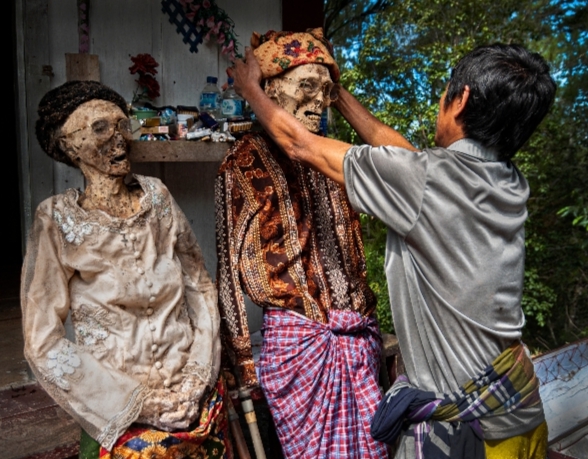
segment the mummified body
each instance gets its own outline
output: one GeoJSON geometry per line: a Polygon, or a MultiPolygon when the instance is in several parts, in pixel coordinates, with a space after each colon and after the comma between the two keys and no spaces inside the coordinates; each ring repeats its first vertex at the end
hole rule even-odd
{"type": "MultiPolygon", "coordinates": [[[[375,296],[368,286],[359,217],[351,208],[344,190],[325,176],[288,159],[265,133],[245,137],[233,147],[220,168],[216,184],[219,302],[226,332],[225,341],[234,361],[240,383],[250,388],[261,386],[270,406],[284,454],[287,458],[387,458],[386,447],[370,438],[369,422],[380,397],[377,381],[381,344],[380,334],[374,317],[376,304],[375,296]],[[259,366],[259,381],[254,367],[243,291],[264,310],[263,344],[259,366]]],[[[322,111],[334,97],[333,80],[338,78],[338,70],[320,30],[307,33],[268,33],[265,37],[256,36],[256,56],[264,71],[266,93],[280,106],[293,115],[310,131],[318,133],[322,111]]]]}
{"type": "Polygon", "coordinates": [[[200,250],[188,222],[163,183],[155,178],[135,176],[129,185],[124,180],[130,170],[129,158],[130,125],[124,100],[112,90],[96,82],[70,82],[49,92],[40,103],[37,136],[44,150],[55,159],[81,169],[88,184],[83,192],[72,189],[47,199],[38,206],[29,240],[23,272],[22,299],[26,357],[42,386],[83,428],[101,447],[100,457],[167,457],[176,449],[189,458],[226,457],[226,421],[223,405],[224,388],[219,376],[220,357],[219,322],[216,290],[206,270],[200,250]],[[76,337],[75,343],[65,338],[64,322],[70,312],[76,337]],[[207,456],[213,448],[219,454],[207,456]]]}

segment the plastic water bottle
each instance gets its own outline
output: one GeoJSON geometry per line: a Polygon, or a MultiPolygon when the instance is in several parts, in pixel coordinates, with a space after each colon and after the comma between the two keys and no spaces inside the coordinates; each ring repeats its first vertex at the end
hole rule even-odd
{"type": "Polygon", "coordinates": [[[233,86],[234,79],[230,77],[228,79],[228,85],[227,89],[223,92],[222,99],[222,116],[228,118],[234,118],[243,116],[244,112],[244,99],[237,94],[233,86]]]}
{"type": "Polygon", "coordinates": [[[200,95],[199,108],[201,112],[206,112],[210,115],[218,119],[222,116],[221,108],[222,98],[220,90],[217,85],[217,77],[207,76],[207,82],[200,95]]]}

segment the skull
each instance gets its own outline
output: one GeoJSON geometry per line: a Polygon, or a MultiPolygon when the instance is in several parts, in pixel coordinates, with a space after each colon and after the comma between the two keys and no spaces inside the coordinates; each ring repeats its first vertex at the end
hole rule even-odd
{"type": "Polygon", "coordinates": [[[84,173],[89,169],[113,176],[124,176],[130,172],[130,165],[128,154],[132,138],[129,120],[118,106],[111,102],[98,99],[94,99],[80,105],[68,118],[61,129],[59,141],[61,148],[84,173]]]}
{"type": "Polygon", "coordinates": [[[317,133],[320,129],[321,115],[324,109],[329,106],[333,83],[327,67],[323,65],[314,63],[297,66],[277,76],[266,80],[265,89],[266,94],[279,105],[301,122],[308,130],[317,133]]]}

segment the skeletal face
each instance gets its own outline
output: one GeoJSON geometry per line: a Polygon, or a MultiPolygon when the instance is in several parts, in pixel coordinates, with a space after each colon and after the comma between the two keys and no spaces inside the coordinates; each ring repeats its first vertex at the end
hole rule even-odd
{"type": "Polygon", "coordinates": [[[109,176],[123,176],[129,173],[130,167],[128,152],[132,138],[129,120],[118,106],[111,102],[95,99],[80,105],[69,117],[61,129],[60,145],[62,149],[82,171],[85,175],[88,168],[109,176]]]}
{"type": "Polygon", "coordinates": [[[282,74],[267,80],[265,90],[270,98],[300,121],[310,132],[318,132],[320,128],[320,119],[324,108],[329,106],[331,92],[333,85],[327,66],[318,64],[304,64],[296,67],[282,74]]]}

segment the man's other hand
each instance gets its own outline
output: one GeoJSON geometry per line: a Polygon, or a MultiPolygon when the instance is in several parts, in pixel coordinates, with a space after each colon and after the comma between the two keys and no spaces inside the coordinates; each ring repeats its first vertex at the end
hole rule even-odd
{"type": "Polygon", "coordinates": [[[244,98],[247,99],[251,88],[259,87],[262,79],[262,72],[253,51],[250,47],[245,47],[245,59],[238,59],[235,61],[233,74],[234,82],[234,88],[237,93],[244,98]]]}

